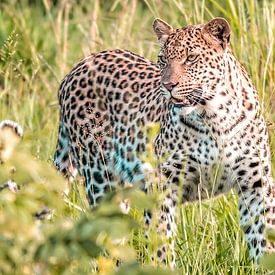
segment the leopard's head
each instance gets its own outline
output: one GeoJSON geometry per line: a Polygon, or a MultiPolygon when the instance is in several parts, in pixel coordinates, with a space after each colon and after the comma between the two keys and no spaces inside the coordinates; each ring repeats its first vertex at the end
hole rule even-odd
{"type": "Polygon", "coordinates": [[[191,107],[192,111],[197,106],[207,105],[207,101],[214,97],[220,84],[224,81],[225,66],[224,57],[229,44],[230,34],[230,28],[228,22],[222,18],[216,18],[205,24],[196,25],[192,25],[179,29],[174,29],[164,21],[157,19],[154,21],[153,28],[156,34],[161,47],[158,61],[161,71],[161,87],[165,94],[169,96],[174,104],[179,107],[191,107]]]}

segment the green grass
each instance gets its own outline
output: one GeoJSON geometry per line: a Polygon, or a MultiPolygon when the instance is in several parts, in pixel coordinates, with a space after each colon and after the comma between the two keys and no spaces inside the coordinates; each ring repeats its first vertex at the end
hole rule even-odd
{"type": "MultiPolygon", "coordinates": [[[[80,59],[92,52],[115,48],[129,49],[155,61],[159,48],[151,27],[154,17],[160,17],[175,27],[204,22],[214,17],[222,16],[228,20],[232,29],[231,44],[235,54],[247,70],[260,95],[262,108],[266,118],[271,124],[270,128],[271,144],[275,148],[272,122],[275,120],[274,112],[275,104],[274,96],[275,92],[275,5],[274,1],[238,0],[187,0],[183,1],[175,0],[154,0],[74,1],[59,1],[54,6],[53,1],[44,0],[40,1],[1,1],[0,9],[0,120],[9,118],[19,122],[25,130],[23,149],[29,152],[37,160],[51,163],[57,137],[58,117],[57,92],[61,80],[80,59]]],[[[181,209],[179,214],[178,233],[176,240],[177,264],[179,274],[255,274],[255,270],[249,259],[242,232],[239,226],[237,206],[237,200],[233,192],[215,200],[193,204],[181,209]]],[[[148,254],[144,253],[145,242],[141,230],[135,230],[130,239],[131,246],[141,253],[140,262],[144,264],[153,264],[148,254]]],[[[77,204],[80,209],[87,209],[84,193],[75,185],[70,199],[73,204],[77,204]]],[[[77,207],[67,206],[62,215],[78,220],[80,213],[77,207]]],[[[132,215],[142,228],[142,210],[135,210],[132,215]]],[[[155,244],[149,244],[149,248],[155,244]]],[[[85,272],[91,272],[92,268],[85,272]]]]}

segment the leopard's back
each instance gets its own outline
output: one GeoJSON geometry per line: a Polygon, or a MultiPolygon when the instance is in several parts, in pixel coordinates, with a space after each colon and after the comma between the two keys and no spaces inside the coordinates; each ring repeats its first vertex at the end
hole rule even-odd
{"type": "Polygon", "coordinates": [[[157,65],[131,52],[122,50],[112,50],[94,54],[84,59],[64,78],[58,93],[60,108],[60,123],[58,147],[55,156],[55,164],[63,173],[69,176],[75,173],[75,169],[79,170],[80,174],[85,177],[87,191],[93,186],[93,194],[89,190],[91,202],[95,203],[97,197],[101,197],[107,189],[120,183],[130,182],[131,183],[143,181],[144,175],[139,155],[145,152],[146,138],[144,134],[146,126],[150,123],[159,121],[166,103],[159,90],[160,72],[157,65]]]}

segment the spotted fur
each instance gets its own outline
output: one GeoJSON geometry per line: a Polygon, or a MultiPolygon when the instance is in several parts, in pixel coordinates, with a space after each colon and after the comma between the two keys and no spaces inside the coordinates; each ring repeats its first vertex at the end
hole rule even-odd
{"type": "MultiPolygon", "coordinates": [[[[274,243],[267,240],[264,234],[265,228],[275,228],[275,189],[271,173],[270,154],[266,125],[260,109],[257,92],[244,69],[234,56],[229,45],[230,37],[230,27],[224,19],[217,18],[205,24],[193,25],[178,29],[174,29],[162,20],[156,19],[153,26],[161,47],[158,65],[128,51],[121,50],[107,51],[91,55],[79,63],[64,79],[59,90],[60,117],[59,134],[57,149],[55,156],[55,165],[68,177],[76,168],[84,178],[87,195],[92,206],[108,190],[120,184],[130,183],[145,186],[145,177],[142,162],[138,156],[145,152],[146,137],[144,130],[150,122],[160,122],[160,132],[155,141],[155,151],[161,162],[159,169],[167,180],[162,186],[167,195],[159,212],[159,232],[165,232],[173,252],[173,237],[176,232],[176,205],[203,199],[208,199],[224,193],[233,188],[239,194],[239,207],[241,223],[245,233],[251,257],[257,262],[264,253],[275,252],[274,243]]],[[[163,247],[156,253],[161,260],[167,261],[169,247],[163,247]]],[[[146,212],[145,223],[150,224],[151,214],[146,212]]],[[[172,262],[174,266],[175,258],[172,254],[172,262]]]]}

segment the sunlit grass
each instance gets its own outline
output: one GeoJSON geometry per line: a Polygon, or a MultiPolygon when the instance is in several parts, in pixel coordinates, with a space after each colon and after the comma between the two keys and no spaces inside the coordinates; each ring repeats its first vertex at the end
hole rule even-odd
{"type": "MultiPolygon", "coordinates": [[[[211,0],[159,1],[146,0],[88,1],[59,1],[55,6],[52,1],[37,1],[30,6],[26,0],[0,3],[0,119],[14,119],[22,125],[25,131],[25,149],[30,151],[36,159],[51,163],[56,142],[58,121],[57,91],[61,80],[80,59],[92,52],[115,48],[129,49],[155,61],[159,48],[151,27],[154,17],[161,17],[175,27],[204,22],[214,17],[221,16],[228,20],[232,29],[231,44],[235,54],[247,70],[260,95],[263,113],[268,121],[274,122],[275,65],[275,41],[275,6],[274,1],[265,1],[247,0],[241,1],[225,0],[221,1],[211,0]]],[[[176,240],[177,264],[180,274],[255,274],[255,270],[249,259],[242,232],[239,227],[237,201],[234,192],[215,200],[189,205],[179,210],[178,233],[176,240]]],[[[78,182],[73,184],[72,192],[67,200],[66,212],[77,220],[81,212],[89,209],[81,186],[78,182]]],[[[145,264],[151,264],[151,257],[145,251],[145,241],[142,230],[135,230],[130,242],[141,255],[139,260],[145,264]]],[[[142,228],[142,211],[133,210],[132,214],[142,228]]],[[[273,129],[271,125],[270,129],[271,143],[274,149],[273,129]]]]}

